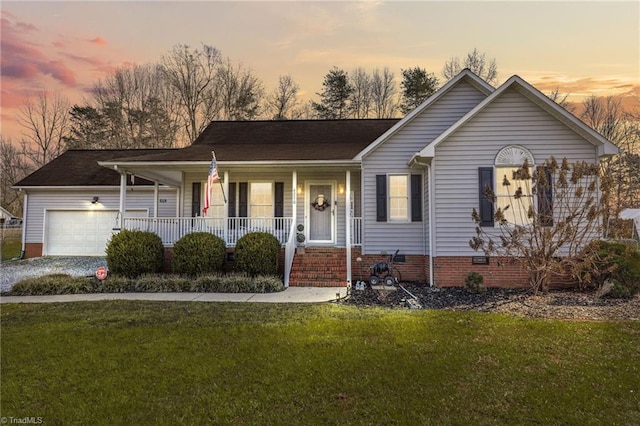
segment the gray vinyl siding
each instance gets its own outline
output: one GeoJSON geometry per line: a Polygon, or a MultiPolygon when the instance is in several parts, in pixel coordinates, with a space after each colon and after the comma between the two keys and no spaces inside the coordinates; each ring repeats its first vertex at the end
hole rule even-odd
{"type": "Polygon", "coordinates": [[[436,209],[435,224],[436,256],[468,256],[476,254],[468,245],[468,241],[475,233],[475,225],[471,218],[472,209],[478,207],[479,184],[478,179],[478,167],[492,167],[498,150],[509,145],[520,145],[529,150],[538,165],[553,154],[558,160],[566,156],[570,162],[580,161],[597,162],[597,151],[596,147],[575,133],[514,89],[509,89],[452,135],[436,147],[434,164],[436,209]]]}
{"type": "MultiPolygon", "coordinates": [[[[99,196],[100,209],[109,210],[118,210],[120,205],[120,194],[119,189],[104,189],[98,187],[94,190],[28,190],[28,210],[25,222],[25,237],[27,243],[42,243],[44,234],[44,215],[45,209],[74,210],[92,210],[91,202],[94,196],[99,196]]],[[[137,187],[128,190],[126,200],[126,210],[137,210],[142,209],[147,210],[149,218],[154,216],[154,189],[144,189],[137,187]]],[[[174,217],[176,213],[176,190],[160,188],[159,199],[167,201],[158,203],[158,217],[174,217]]]]}
{"type": "Polygon", "coordinates": [[[371,153],[363,160],[364,220],[363,253],[372,254],[399,249],[403,254],[427,254],[429,238],[428,213],[428,182],[426,170],[409,168],[408,163],[412,156],[428,144],[485,98],[484,94],[468,83],[462,81],[371,153]],[[422,222],[395,223],[385,222],[376,222],[376,175],[390,173],[423,174],[423,207],[422,222]]]}
{"type": "MultiPolygon", "coordinates": [[[[293,192],[292,183],[292,170],[274,170],[238,171],[229,170],[229,182],[284,182],[284,217],[290,217],[295,216],[296,224],[305,224],[305,204],[311,204],[306,193],[299,195],[297,202],[297,209],[294,216],[292,197],[293,192]]],[[[346,172],[342,171],[313,169],[313,171],[308,171],[297,169],[297,184],[305,188],[305,181],[323,181],[336,183],[337,206],[335,210],[336,230],[336,246],[344,247],[346,234],[345,206],[346,196],[346,172]],[[345,194],[337,194],[337,188],[340,184],[345,185],[345,194]]],[[[202,182],[202,189],[206,180],[206,175],[194,173],[186,173],[185,178],[184,205],[183,216],[190,216],[192,199],[192,182],[202,182]]],[[[351,171],[351,189],[354,193],[355,216],[359,215],[361,210],[360,203],[360,173],[351,171]]]]}

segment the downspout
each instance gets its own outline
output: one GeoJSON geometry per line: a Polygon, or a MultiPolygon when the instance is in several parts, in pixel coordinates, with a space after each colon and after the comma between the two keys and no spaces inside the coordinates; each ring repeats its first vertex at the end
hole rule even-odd
{"type": "Polygon", "coordinates": [[[14,260],[20,260],[24,259],[26,251],[26,227],[28,223],[27,219],[28,203],[28,194],[25,190],[24,196],[23,207],[22,235],[21,237],[22,241],[22,249],[20,255],[14,260]]]}
{"type": "Polygon", "coordinates": [[[434,195],[434,188],[433,175],[432,162],[427,164],[428,179],[428,183],[429,191],[428,189],[429,219],[429,283],[430,287],[434,287],[434,239],[434,217],[435,216],[434,211],[433,199],[434,195]]]}
{"type": "Polygon", "coordinates": [[[345,222],[346,220],[345,229],[346,257],[346,262],[347,274],[346,278],[347,286],[351,286],[352,279],[351,264],[351,213],[350,209],[351,201],[351,188],[350,190],[351,181],[350,170],[347,170],[345,180],[345,222]]]}

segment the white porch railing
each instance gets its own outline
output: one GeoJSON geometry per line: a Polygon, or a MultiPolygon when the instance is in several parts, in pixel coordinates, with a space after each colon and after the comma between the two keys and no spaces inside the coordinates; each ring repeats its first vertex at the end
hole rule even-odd
{"type": "Polygon", "coordinates": [[[292,221],[289,231],[289,237],[287,242],[285,246],[284,273],[284,283],[285,287],[289,287],[289,280],[292,268],[296,250],[297,245],[296,241],[295,222],[292,221]]]}
{"type": "Polygon", "coordinates": [[[351,246],[362,246],[362,217],[351,217],[351,246]]]}
{"type": "Polygon", "coordinates": [[[157,218],[124,218],[124,229],[149,231],[158,234],[165,246],[172,246],[182,237],[193,232],[207,232],[218,236],[224,240],[227,246],[235,246],[239,238],[250,232],[267,232],[273,235],[283,244],[287,244],[291,234],[296,235],[292,230],[293,218],[276,217],[266,218],[230,218],[184,217],[161,217],[157,218]]]}

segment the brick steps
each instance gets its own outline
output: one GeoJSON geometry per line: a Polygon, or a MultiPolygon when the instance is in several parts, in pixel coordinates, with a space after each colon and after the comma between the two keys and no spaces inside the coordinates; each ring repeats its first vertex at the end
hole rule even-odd
{"type": "Polygon", "coordinates": [[[299,252],[295,255],[289,282],[290,286],[338,287],[346,286],[346,250],[337,248],[305,248],[304,253],[299,252]]]}

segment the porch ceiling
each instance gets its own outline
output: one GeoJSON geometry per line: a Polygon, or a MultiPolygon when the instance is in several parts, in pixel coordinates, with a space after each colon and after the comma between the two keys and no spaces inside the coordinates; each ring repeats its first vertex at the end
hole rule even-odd
{"type": "MultiPolygon", "coordinates": [[[[188,172],[207,174],[211,163],[207,161],[179,162],[159,162],[100,162],[102,166],[114,169],[121,172],[125,172],[146,179],[174,187],[180,187],[183,179],[183,173],[188,172]]],[[[217,162],[219,175],[227,171],[232,174],[241,172],[245,173],[261,169],[287,169],[300,172],[321,172],[330,169],[336,171],[359,171],[361,167],[360,162],[354,161],[281,161],[275,162],[271,161],[259,162],[217,162]]]]}

